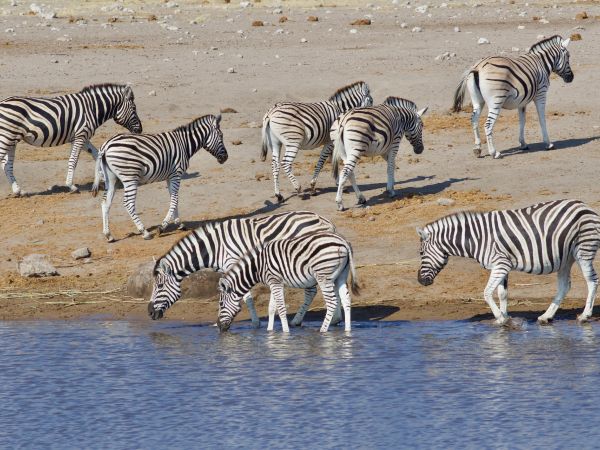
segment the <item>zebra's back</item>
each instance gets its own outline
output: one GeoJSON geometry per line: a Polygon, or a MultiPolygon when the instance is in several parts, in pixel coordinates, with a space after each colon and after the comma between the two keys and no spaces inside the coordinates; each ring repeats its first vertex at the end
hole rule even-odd
{"type": "Polygon", "coordinates": [[[337,130],[334,131],[336,135],[331,137],[337,137],[341,132],[341,138],[347,143],[352,143],[350,147],[366,155],[379,154],[384,153],[389,150],[390,144],[399,138],[401,131],[398,125],[398,117],[401,113],[398,108],[394,108],[383,104],[371,107],[357,108],[349,111],[340,116],[337,126],[337,130]]]}

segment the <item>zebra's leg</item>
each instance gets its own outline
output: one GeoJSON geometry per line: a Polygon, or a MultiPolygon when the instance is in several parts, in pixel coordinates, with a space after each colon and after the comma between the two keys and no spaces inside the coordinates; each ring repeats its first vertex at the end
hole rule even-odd
{"type": "Polygon", "coordinates": [[[325,279],[323,280],[319,280],[319,285],[321,289],[323,297],[326,307],[326,314],[324,320],[320,329],[320,332],[327,332],[336,309],[337,303],[337,296],[335,286],[333,282],[329,279],[325,279]]]}
{"type": "Polygon", "coordinates": [[[366,204],[366,199],[360,190],[356,181],[355,175],[353,171],[352,171],[349,176],[350,181],[354,191],[357,198],[357,205],[361,206],[366,204]]]}
{"type": "Polygon", "coordinates": [[[541,129],[544,142],[547,150],[553,149],[554,147],[553,143],[550,140],[547,130],[545,114],[545,100],[546,102],[545,95],[543,97],[539,97],[534,100],[536,108],[541,129]]]}
{"type": "Polygon", "coordinates": [[[471,98],[473,110],[471,116],[471,123],[474,134],[475,142],[473,152],[476,157],[481,157],[481,141],[479,129],[479,119],[485,103],[479,88],[475,82],[474,76],[470,75],[467,80],[467,86],[471,98]]]}
{"type": "Polygon", "coordinates": [[[80,152],[83,147],[86,146],[87,140],[82,138],[75,138],[72,145],[70,156],[68,162],[68,168],[66,180],[66,186],[69,188],[70,192],[74,193],[79,191],[77,187],[73,185],[74,172],[77,165],[80,152]]]}
{"type": "Polygon", "coordinates": [[[316,188],[315,188],[318,177],[322,168],[327,160],[331,155],[333,151],[334,145],[332,141],[324,146],[322,150],[318,161],[316,165],[314,173],[312,179],[310,183],[310,191],[311,195],[316,195],[316,188]]]}
{"type": "Polygon", "coordinates": [[[152,239],[152,235],[146,230],[142,222],[136,212],[135,207],[136,197],[137,193],[138,185],[137,181],[129,181],[123,182],[124,192],[124,197],[123,201],[125,208],[129,214],[137,229],[143,236],[143,238],[147,240],[152,239]]]}
{"type": "Polygon", "coordinates": [[[345,331],[351,331],[351,301],[350,294],[347,287],[347,270],[337,277],[336,283],[336,287],[337,293],[344,311],[344,319],[345,331]]]}
{"type": "Polygon", "coordinates": [[[301,190],[301,187],[297,180],[292,171],[292,164],[296,157],[299,147],[295,145],[286,145],[284,156],[283,156],[281,165],[284,172],[287,176],[292,184],[296,193],[299,194],[301,190]]]}
{"type": "Polygon", "coordinates": [[[497,290],[499,301],[500,311],[504,316],[508,316],[507,310],[508,304],[508,274],[504,279],[498,286],[497,290]]]}
{"type": "Polygon", "coordinates": [[[115,240],[111,234],[109,228],[109,214],[112,202],[115,194],[117,177],[112,171],[108,170],[108,180],[104,180],[108,185],[108,190],[104,193],[101,205],[102,216],[103,222],[103,233],[106,238],[109,242],[114,242],[115,240]]]}
{"type": "Polygon", "coordinates": [[[553,320],[554,316],[571,287],[571,270],[574,260],[569,260],[564,266],[560,268],[557,275],[558,287],[557,293],[545,313],[541,315],[537,318],[538,323],[543,324],[547,324],[553,320]]]}
{"type": "Polygon", "coordinates": [[[165,231],[168,225],[174,220],[177,225],[181,224],[180,223],[178,208],[178,193],[180,185],[181,179],[181,175],[175,175],[167,180],[167,187],[169,192],[170,198],[170,204],[168,212],[162,223],[158,229],[158,235],[165,231]]]}
{"type": "Polygon", "coordinates": [[[243,301],[244,301],[249,311],[251,318],[252,324],[254,328],[260,328],[260,321],[255,308],[254,301],[250,292],[243,297],[243,301]]]}
{"type": "Polygon", "coordinates": [[[525,131],[526,115],[526,106],[523,106],[518,108],[519,118],[519,138],[520,148],[521,150],[525,150],[529,148],[525,141],[525,137],[524,135],[525,131]]]}
{"type": "Polygon", "coordinates": [[[89,152],[90,152],[94,160],[97,160],[98,156],[98,151],[96,147],[88,140],[85,145],[88,151],[89,152]]]}
{"type": "Polygon", "coordinates": [[[317,285],[304,289],[304,302],[292,320],[291,323],[292,326],[300,326],[308,309],[312,303],[317,292],[317,285]]]}
{"type": "Polygon", "coordinates": [[[395,188],[394,190],[395,182],[395,177],[394,179],[395,171],[395,162],[396,156],[398,152],[399,146],[399,141],[397,144],[393,144],[387,156],[387,191],[390,198],[395,197],[395,188]]]}
{"type": "Polygon", "coordinates": [[[284,292],[284,285],[277,283],[270,285],[271,292],[276,304],[277,309],[280,319],[282,326],[282,331],[285,333],[289,333],[289,328],[287,318],[287,312],[285,303],[284,292]]]}
{"type": "Polygon", "coordinates": [[[493,158],[498,159],[502,156],[496,150],[493,143],[493,128],[498,117],[500,113],[502,105],[494,105],[493,107],[488,104],[488,115],[485,124],[485,130],[488,148],[489,153],[493,158]]]}
{"type": "Polygon", "coordinates": [[[508,273],[507,269],[503,267],[496,267],[492,269],[488,282],[484,291],[484,298],[491,310],[496,320],[496,324],[503,325],[507,322],[509,318],[508,314],[503,314],[496,304],[493,298],[493,293],[506,277],[508,273]]]}
{"type": "Polygon", "coordinates": [[[280,167],[279,161],[281,148],[281,142],[277,140],[273,140],[272,147],[272,170],[274,186],[274,193],[279,203],[283,202],[283,197],[280,193],[279,179],[280,167]]]}
{"type": "Polygon", "coordinates": [[[16,145],[13,145],[9,147],[0,147],[0,160],[3,169],[10,185],[11,185],[11,189],[14,196],[20,196],[22,192],[20,187],[17,182],[13,172],[13,167],[15,155],[16,145]]]}
{"type": "Polygon", "coordinates": [[[276,311],[277,311],[276,302],[272,291],[271,290],[270,297],[268,311],[268,322],[267,331],[273,331],[274,327],[274,319],[276,311]]]}
{"type": "Polygon", "coordinates": [[[344,211],[342,199],[344,185],[349,178],[351,182],[358,200],[358,204],[361,205],[366,203],[366,199],[362,194],[359,189],[353,172],[355,167],[356,161],[352,160],[352,161],[345,162],[344,166],[339,177],[336,198],[337,209],[340,211],[344,211]]]}
{"type": "Polygon", "coordinates": [[[585,309],[577,318],[577,322],[582,323],[587,322],[592,315],[596,292],[598,285],[598,277],[593,266],[593,259],[579,259],[578,262],[588,287],[588,292],[585,309]]]}

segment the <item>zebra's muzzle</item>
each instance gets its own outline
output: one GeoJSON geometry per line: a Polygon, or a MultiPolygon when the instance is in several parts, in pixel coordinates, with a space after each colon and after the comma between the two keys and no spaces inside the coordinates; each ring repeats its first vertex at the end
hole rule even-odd
{"type": "Polygon", "coordinates": [[[420,273],[418,276],[418,281],[421,285],[426,286],[433,284],[433,278],[429,277],[421,277],[420,273]]]}
{"type": "Polygon", "coordinates": [[[148,313],[152,320],[158,320],[162,318],[163,318],[164,312],[162,309],[155,309],[154,304],[153,302],[149,302],[148,305],[148,313]]]}
{"type": "Polygon", "coordinates": [[[571,72],[567,73],[563,78],[563,79],[566,83],[570,83],[572,82],[574,78],[574,74],[571,72]]]}
{"type": "Polygon", "coordinates": [[[226,332],[228,331],[230,327],[230,323],[224,323],[219,320],[217,320],[217,325],[221,333],[222,332],[226,332]]]}
{"type": "Polygon", "coordinates": [[[228,156],[226,153],[224,156],[220,157],[217,159],[220,164],[222,164],[226,162],[228,158],[228,156]]]}

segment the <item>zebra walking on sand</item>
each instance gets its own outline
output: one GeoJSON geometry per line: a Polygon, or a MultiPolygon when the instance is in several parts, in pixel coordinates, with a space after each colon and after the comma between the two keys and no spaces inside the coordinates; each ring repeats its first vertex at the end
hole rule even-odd
{"type": "Polygon", "coordinates": [[[538,204],[522,209],[485,212],[462,212],[446,216],[427,225],[422,229],[416,228],[421,240],[421,264],[418,274],[418,281],[425,286],[432,284],[437,275],[447,263],[449,256],[461,256],[475,259],[485,268],[491,271],[488,283],[484,291],[484,298],[499,324],[505,324],[509,318],[507,311],[508,297],[508,274],[512,269],[533,274],[546,274],[558,272],[558,291],[549,307],[538,319],[541,324],[551,321],[571,286],[571,268],[574,262],[578,262],[588,287],[588,294],[584,311],[578,318],[581,323],[591,318],[598,281],[593,265],[593,261],[600,244],[600,216],[581,201],[573,200],[557,200],[538,204]],[[492,294],[497,287],[500,307],[495,304],[492,294]]]}
{"type": "Polygon", "coordinates": [[[365,204],[366,200],[357,185],[354,173],[355,167],[361,157],[379,155],[387,161],[387,191],[390,197],[395,197],[394,183],[395,160],[401,140],[404,134],[411,144],[415,153],[420,155],[424,148],[422,140],[423,125],[421,117],[427,110],[427,106],[417,112],[417,106],[411,101],[396,97],[388,97],[383,104],[372,107],[354,109],[342,115],[333,125],[331,131],[331,139],[335,143],[333,155],[333,176],[338,182],[336,201],[338,210],[344,210],[342,201],[343,187],[346,181],[350,179],[359,204],[365,204]],[[345,163],[339,176],[339,166],[341,161],[345,163]]]}
{"type": "MultiPolygon", "coordinates": [[[[351,247],[347,241],[337,234],[329,232],[318,232],[290,239],[272,241],[255,248],[243,256],[229,269],[225,272],[219,283],[220,294],[218,324],[221,331],[228,330],[233,319],[240,310],[240,300],[257,283],[262,282],[269,287],[281,321],[283,332],[289,332],[284,295],[284,286],[305,289],[305,298],[315,298],[317,284],[321,288],[327,311],[320,332],[327,332],[339,299],[344,310],[345,331],[351,330],[351,319],[350,314],[351,300],[347,285],[347,279],[349,272],[351,276],[350,286],[353,294],[358,294],[359,288],[357,282],[351,247]]],[[[267,330],[272,330],[274,325],[271,314],[267,330]]]]}
{"type": "MultiPolygon", "coordinates": [[[[209,268],[224,273],[244,254],[266,242],[300,236],[321,231],[335,231],[335,226],[328,220],[314,213],[306,211],[293,211],[257,218],[238,218],[217,222],[210,222],[199,227],[176,243],[168,252],[156,261],[153,273],[154,277],[154,286],[148,309],[149,316],[154,320],[162,318],[166,310],[172,306],[180,297],[182,279],[199,270],[209,268]]],[[[260,324],[249,289],[243,298],[249,310],[254,328],[258,328],[260,324]]],[[[274,315],[275,307],[274,303],[268,307],[270,315],[274,315]]],[[[298,326],[302,321],[303,314],[292,322],[298,326]]],[[[274,319],[270,318],[270,324],[274,319]]]]}
{"type": "Polygon", "coordinates": [[[36,147],[50,147],[57,146],[70,142],[72,146],[68,163],[66,185],[72,193],[79,191],[73,183],[74,173],[81,149],[87,148],[96,160],[97,151],[90,141],[98,127],[110,119],[134,133],[141,133],[142,126],[136,111],[133,92],[130,86],[119,84],[99,84],[89,86],[76,93],[53,97],[10,97],[0,102],[0,161],[12,190],[13,195],[18,196],[22,193],[13,173],[16,144],[22,141],[36,147]]]}
{"type": "Polygon", "coordinates": [[[102,145],[97,162],[96,176],[92,190],[92,196],[97,196],[101,170],[104,176],[106,190],[102,202],[103,233],[109,242],[115,241],[109,230],[109,212],[114,196],[117,178],[122,182],[124,190],[124,205],[131,218],[144,239],[151,239],[152,235],[146,230],[135,209],[136,196],[139,185],[166,180],[170,198],[170,206],[166,216],[158,230],[159,234],[173,221],[183,229],[178,211],[178,194],[182,175],[187,171],[192,156],[203,147],[222,164],[227,160],[228,156],[220,127],[221,116],[205,115],[171,131],[162,133],[133,135],[123,134],[115,136],[102,145]]]}
{"type": "Polygon", "coordinates": [[[524,135],[526,107],[532,100],[535,104],[544,142],[548,151],[554,147],[548,135],[545,117],[545,110],[547,93],[550,83],[550,75],[553,71],[567,83],[572,83],[574,76],[569,63],[569,53],[567,49],[570,39],[563,40],[560,36],[556,35],[541,41],[532,46],[528,53],[517,57],[495,56],[486,58],[480,61],[465,73],[454,95],[453,112],[461,111],[466,88],[468,89],[473,107],[471,122],[475,137],[474,153],[478,158],[481,154],[481,142],[478,125],[483,106],[487,104],[488,114],[485,124],[485,130],[489,154],[496,159],[502,156],[495,148],[492,136],[494,125],[502,109],[519,109],[519,140],[521,149],[528,149],[524,135]]]}
{"type": "Polygon", "coordinates": [[[312,149],[323,146],[310,186],[313,195],[319,174],[325,162],[334,149],[329,135],[331,126],[340,114],[356,107],[370,106],[373,102],[368,85],[364,81],[359,81],[340,89],[327,100],[315,103],[287,102],[278,103],[266,113],[263,120],[261,161],[265,161],[268,150],[272,151],[272,168],[275,196],[280,203],[284,200],[279,188],[280,154],[282,146],[286,148],[280,165],[290,180],[296,193],[300,193],[301,189],[300,185],[292,172],[292,164],[297,154],[300,149],[312,149]]]}

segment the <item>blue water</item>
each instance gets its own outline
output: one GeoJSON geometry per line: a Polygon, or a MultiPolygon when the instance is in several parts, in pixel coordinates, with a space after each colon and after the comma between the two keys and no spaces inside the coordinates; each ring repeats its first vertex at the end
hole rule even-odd
{"type": "Polygon", "coordinates": [[[441,321],[435,322],[356,323],[350,335],[338,329],[321,336],[316,322],[287,336],[235,323],[231,332],[221,336],[214,327],[168,322],[89,321],[73,322],[0,322],[0,444],[2,448],[242,448],[589,448],[600,445],[597,413],[600,407],[600,322],[578,327],[573,321],[560,321],[544,328],[531,323],[519,330],[504,330],[485,323],[441,321]]]}

